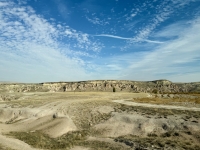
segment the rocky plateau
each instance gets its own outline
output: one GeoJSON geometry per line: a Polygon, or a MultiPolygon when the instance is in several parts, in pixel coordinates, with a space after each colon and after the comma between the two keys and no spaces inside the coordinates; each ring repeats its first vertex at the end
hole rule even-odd
{"type": "Polygon", "coordinates": [[[81,92],[88,92],[95,91],[108,92],[112,91],[121,92],[135,92],[135,93],[139,92],[152,93],[200,93],[200,82],[182,83],[174,83],[168,80],[143,81],[139,81],[117,80],[95,80],[94,81],[90,81],[68,82],[51,82],[34,84],[30,84],[26,83],[27,84],[19,83],[0,83],[0,92],[72,92],[78,91],[81,92]]]}

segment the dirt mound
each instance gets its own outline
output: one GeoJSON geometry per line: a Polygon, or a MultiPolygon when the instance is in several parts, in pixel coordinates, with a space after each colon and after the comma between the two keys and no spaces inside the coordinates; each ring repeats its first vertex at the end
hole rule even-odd
{"type": "Polygon", "coordinates": [[[166,118],[162,117],[158,119],[158,116],[151,116],[146,114],[142,115],[135,112],[135,113],[130,114],[124,113],[112,113],[113,117],[111,118],[107,121],[103,123],[99,124],[94,127],[95,130],[97,130],[101,131],[101,135],[108,137],[116,137],[124,135],[131,134],[141,136],[146,136],[149,134],[155,134],[159,135],[168,131],[173,130],[184,130],[185,127],[190,128],[191,131],[200,131],[199,127],[200,123],[198,122],[191,121],[185,122],[185,120],[180,117],[169,116],[166,118]]]}
{"type": "Polygon", "coordinates": [[[45,106],[37,108],[0,108],[0,121],[3,123],[8,124],[6,129],[5,127],[4,132],[17,131],[30,131],[34,132],[35,130],[39,130],[47,134],[52,137],[57,137],[62,135],[70,131],[73,131],[77,129],[75,125],[71,119],[67,114],[63,114],[50,109],[45,106]]]}

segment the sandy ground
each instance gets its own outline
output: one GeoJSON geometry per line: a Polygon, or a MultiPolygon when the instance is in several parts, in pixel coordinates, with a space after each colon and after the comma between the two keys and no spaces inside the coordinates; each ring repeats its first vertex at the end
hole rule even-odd
{"type": "MultiPolygon", "coordinates": [[[[137,103],[129,101],[135,98],[149,97],[149,94],[145,93],[120,93],[98,92],[70,92],[68,93],[21,93],[23,94],[15,93],[11,93],[18,98],[12,101],[4,101],[0,102],[0,144],[9,148],[19,150],[29,150],[36,149],[21,141],[5,135],[12,131],[21,132],[21,131],[30,132],[40,131],[48,135],[53,138],[59,137],[71,131],[76,131],[86,129],[93,131],[93,135],[87,138],[88,141],[94,140],[107,142],[114,145],[117,144],[112,138],[132,134],[139,136],[146,136],[151,133],[155,133],[160,134],[164,133],[170,129],[183,130],[183,127],[186,127],[192,131],[196,132],[200,132],[200,118],[189,117],[186,122],[183,115],[170,115],[166,117],[160,117],[159,115],[155,115],[132,110],[126,111],[121,110],[121,104],[129,106],[132,106],[148,108],[155,108],[173,110],[185,110],[199,112],[200,108],[192,107],[158,105],[142,103],[137,103]]],[[[71,150],[90,150],[90,147],[74,146],[71,150]]],[[[117,143],[121,146],[124,144],[117,143]]],[[[127,149],[127,145],[123,146],[127,149]]]]}

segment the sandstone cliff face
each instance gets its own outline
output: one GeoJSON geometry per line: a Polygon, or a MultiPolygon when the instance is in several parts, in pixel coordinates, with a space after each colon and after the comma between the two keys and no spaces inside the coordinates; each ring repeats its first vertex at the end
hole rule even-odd
{"type": "Polygon", "coordinates": [[[137,81],[117,80],[93,80],[95,81],[91,81],[69,82],[53,82],[49,83],[29,84],[6,84],[4,83],[0,84],[0,92],[73,92],[77,91],[81,92],[98,91],[111,92],[115,91],[116,92],[139,92],[160,93],[200,93],[200,82],[186,83],[171,83],[173,82],[167,80],[145,81],[137,81]]]}

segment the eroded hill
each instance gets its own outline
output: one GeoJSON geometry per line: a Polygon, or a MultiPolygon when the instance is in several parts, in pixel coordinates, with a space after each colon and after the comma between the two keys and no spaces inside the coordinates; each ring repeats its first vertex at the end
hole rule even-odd
{"type": "Polygon", "coordinates": [[[173,83],[170,81],[166,80],[144,81],[137,81],[115,80],[93,80],[95,81],[91,81],[69,82],[53,82],[49,83],[29,84],[25,84],[1,83],[0,86],[0,91],[3,92],[69,92],[74,91],[89,92],[93,91],[110,92],[114,91],[119,92],[140,92],[161,93],[200,93],[200,82],[186,83],[173,83]]]}

